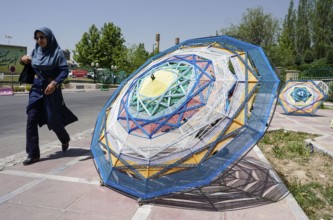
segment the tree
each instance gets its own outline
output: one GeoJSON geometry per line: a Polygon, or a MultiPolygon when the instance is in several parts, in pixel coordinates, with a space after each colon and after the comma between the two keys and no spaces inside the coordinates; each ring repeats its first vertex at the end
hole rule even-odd
{"type": "Polygon", "coordinates": [[[302,56],[300,54],[296,54],[294,62],[297,66],[300,66],[302,63],[302,56]]]}
{"type": "Polygon", "coordinates": [[[311,34],[310,29],[311,31],[311,25],[310,21],[312,17],[313,12],[312,9],[311,4],[310,4],[312,0],[300,0],[299,2],[297,14],[296,29],[296,49],[297,53],[302,54],[308,49],[310,49],[311,45],[311,34]]]}
{"type": "Polygon", "coordinates": [[[83,66],[90,66],[91,63],[97,61],[99,51],[99,47],[98,43],[100,38],[100,32],[95,25],[92,25],[89,29],[89,31],[84,33],[81,39],[81,41],[76,44],[76,48],[75,48],[73,57],[76,62],[83,66]]]}
{"type": "Polygon", "coordinates": [[[141,43],[137,46],[138,45],[133,45],[132,47],[128,49],[127,57],[127,61],[129,64],[128,72],[131,73],[140,67],[143,63],[147,61],[149,57],[149,53],[146,51],[143,43],[141,43]]]}
{"type": "Polygon", "coordinates": [[[240,24],[238,25],[233,25],[229,28],[220,30],[221,34],[224,34],[236,37],[262,47],[268,55],[269,57],[274,59],[274,54],[273,47],[277,42],[280,29],[279,22],[278,18],[274,18],[272,14],[265,14],[262,6],[257,8],[249,9],[244,13],[240,24]]]}
{"type": "Polygon", "coordinates": [[[288,13],[285,18],[283,25],[283,32],[282,36],[284,34],[286,38],[286,46],[290,48],[295,54],[296,52],[295,46],[296,40],[296,20],[297,16],[296,15],[296,11],[294,8],[294,2],[295,1],[291,0],[290,3],[288,10],[288,13]]]}
{"type": "Polygon", "coordinates": [[[315,4],[315,11],[313,21],[313,45],[315,53],[316,58],[319,59],[325,57],[330,47],[330,45],[333,45],[333,0],[317,0],[315,4]]]}
{"type": "Polygon", "coordinates": [[[99,42],[99,58],[100,64],[104,67],[110,67],[111,65],[115,65],[119,68],[123,69],[126,65],[126,56],[127,50],[125,46],[124,45],[125,41],[122,35],[121,30],[120,28],[116,26],[112,23],[105,23],[101,30],[101,38],[99,42]]]}
{"type": "Polygon", "coordinates": [[[329,52],[327,54],[327,58],[326,63],[329,64],[333,64],[333,49],[329,50],[329,52]]]}
{"type": "Polygon", "coordinates": [[[243,38],[243,36],[240,36],[240,33],[239,26],[238,26],[234,24],[230,24],[230,27],[224,28],[221,29],[220,32],[222,35],[228,35],[232,37],[243,38]]]}
{"type": "Polygon", "coordinates": [[[118,67],[118,70],[126,68],[127,65],[126,58],[127,49],[124,45],[125,41],[122,35],[120,28],[116,26],[112,23],[105,23],[101,30],[98,30],[94,24],[90,27],[88,32],[84,33],[81,40],[76,45],[74,53],[74,58],[80,65],[85,66],[90,66],[92,62],[98,62],[100,67],[109,68],[113,65],[118,67]]]}
{"type": "Polygon", "coordinates": [[[293,61],[296,54],[296,45],[295,47],[296,40],[296,11],[294,8],[294,2],[295,1],[291,0],[289,5],[288,12],[284,19],[283,24],[283,28],[280,36],[278,42],[278,46],[276,49],[278,56],[279,54],[278,62],[279,60],[278,65],[283,66],[289,66],[293,65],[293,61]]]}
{"type": "Polygon", "coordinates": [[[304,62],[308,64],[313,62],[314,60],[314,56],[312,51],[308,49],[307,49],[304,54],[304,62]]]}

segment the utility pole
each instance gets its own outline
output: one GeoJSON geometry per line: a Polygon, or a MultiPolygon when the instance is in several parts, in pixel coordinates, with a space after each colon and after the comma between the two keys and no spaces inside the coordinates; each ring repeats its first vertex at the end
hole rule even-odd
{"type": "Polygon", "coordinates": [[[10,40],[14,37],[13,36],[7,35],[5,35],[5,39],[6,37],[8,41],[8,46],[10,44],[10,40]]]}

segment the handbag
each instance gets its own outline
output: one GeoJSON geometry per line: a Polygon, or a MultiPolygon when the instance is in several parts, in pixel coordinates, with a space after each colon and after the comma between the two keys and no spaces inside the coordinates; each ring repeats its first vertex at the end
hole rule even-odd
{"type": "Polygon", "coordinates": [[[21,83],[29,84],[33,84],[35,75],[35,73],[34,69],[31,65],[31,63],[27,64],[25,64],[23,69],[21,73],[20,74],[18,81],[21,83]]]}

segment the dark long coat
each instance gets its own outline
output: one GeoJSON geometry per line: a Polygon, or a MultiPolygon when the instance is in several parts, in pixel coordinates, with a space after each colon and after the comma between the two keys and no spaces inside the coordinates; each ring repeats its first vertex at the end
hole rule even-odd
{"type": "Polygon", "coordinates": [[[45,95],[44,92],[49,82],[45,79],[35,78],[29,94],[29,100],[27,108],[27,111],[37,104],[38,100],[43,102],[43,107],[40,113],[38,121],[39,126],[47,125],[50,130],[54,130],[52,129],[59,126],[63,127],[78,120],[78,118],[69,110],[65,104],[62,94],[61,86],[57,86],[57,87],[53,93],[49,95],[45,95]]]}

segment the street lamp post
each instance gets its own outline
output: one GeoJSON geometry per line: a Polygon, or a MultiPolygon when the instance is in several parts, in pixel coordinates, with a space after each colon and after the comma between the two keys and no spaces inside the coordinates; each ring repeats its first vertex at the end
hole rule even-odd
{"type": "Polygon", "coordinates": [[[115,72],[117,68],[117,66],[115,65],[111,65],[112,75],[114,85],[116,82],[115,78],[116,80],[116,76],[115,72]]]}
{"type": "Polygon", "coordinates": [[[91,65],[93,67],[94,77],[93,75],[94,81],[95,84],[96,82],[96,80],[94,79],[98,78],[97,69],[99,67],[99,63],[97,62],[93,63],[95,62],[92,62],[91,65]]]}
{"type": "Polygon", "coordinates": [[[152,52],[154,55],[156,43],[154,43],[152,47],[153,51],[152,52]]]}
{"type": "Polygon", "coordinates": [[[8,41],[8,46],[10,44],[10,40],[14,37],[13,36],[7,35],[5,35],[5,39],[6,37],[8,41]]]}

